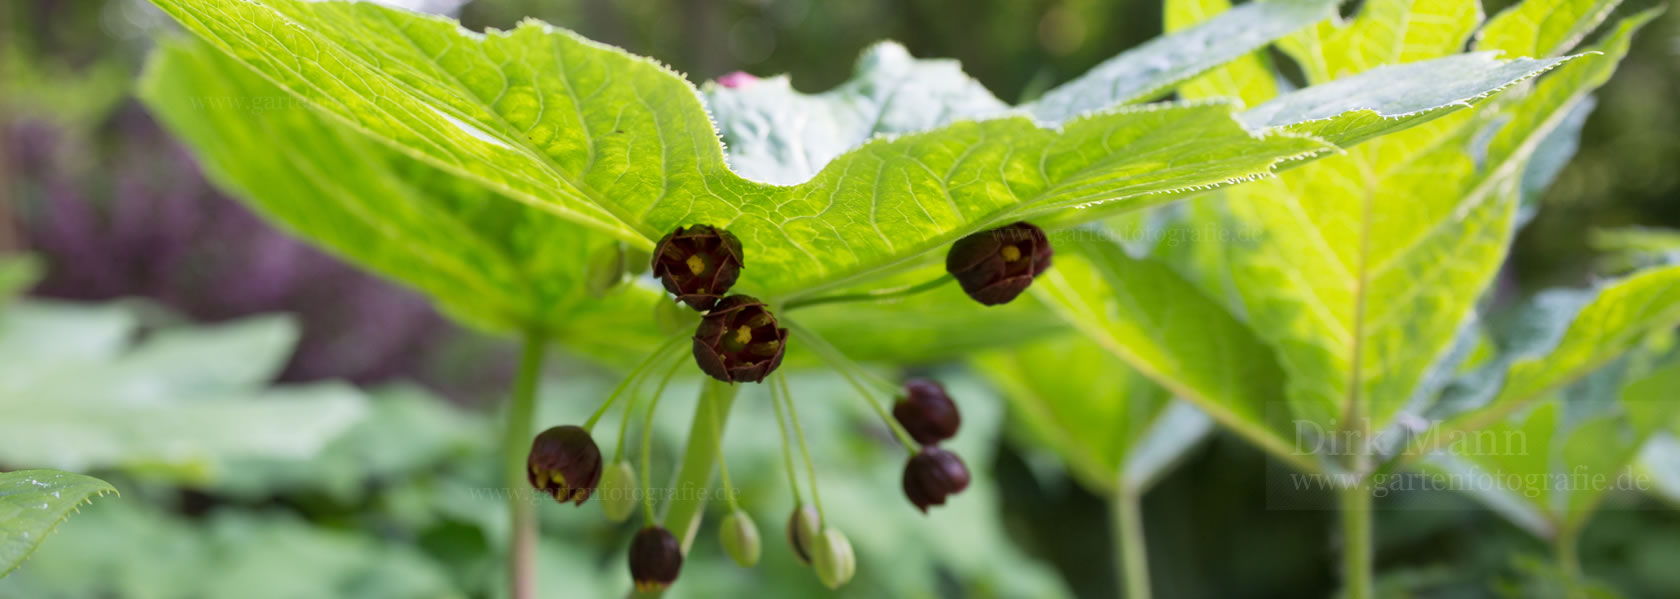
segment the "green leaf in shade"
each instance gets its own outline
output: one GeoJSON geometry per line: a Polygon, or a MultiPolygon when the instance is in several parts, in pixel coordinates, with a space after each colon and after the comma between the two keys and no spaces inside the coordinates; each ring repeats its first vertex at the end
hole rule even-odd
{"type": "Polygon", "coordinates": [[[972,359],[972,364],[998,387],[1010,403],[1013,421],[1024,425],[1020,433],[1034,444],[1045,447],[1058,456],[1077,479],[1094,492],[1110,494],[1123,490],[1141,494],[1211,430],[1212,421],[1187,404],[1173,401],[1171,395],[1086,337],[1063,335],[1008,350],[982,354],[972,359]]]}
{"type": "Polygon", "coordinates": [[[1456,453],[1433,456],[1429,469],[1463,477],[1463,489],[1521,527],[1542,538],[1581,530],[1611,490],[1637,488],[1635,461],[1650,440],[1680,416],[1680,403],[1672,401],[1672,391],[1680,382],[1680,363],[1670,360],[1654,367],[1625,365],[1601,370],[1588,379],[1516,416],[1494,423],[1452,448],[1456,453]]]}
{"type": "Polygon", "coordinates": [[[1485,407],[1459,415],[1449,424],[1474,429],[1477,424],[1495,421],[1554,390],[1571,383],[1631,349],[1651,334],[1680,324],[1680,266],[1649,269],[1603,286],[1591,300],[1580,307],[1561,334],[1554,334],[1544,348],[1528,350],[1509,363],[1497,395],[1485,407]]]}
{"type": "Polygon", "coordinates": [[[1103,239],[1101,234],[1095,232],[1077,243],[1061,243],[1055,267],[1041,276],[1032,288],[1038,297],[1109,352],[1168,391],[1202,409],[1218,423],[1286,461],[1309,471],[1317,464],[1300,454],[1290,440],[1286,409],[1282,405],[1282,376],[1274,355],[1249,328],[1162,262],[1129,257],[1119,245],[1103,239]]]}
{"type": "Polygon", "coordinates": [[[364,397],[355,389],[336,382],[269,387],[269,379],[289,352],[296,335],[289,321],[259,318],[194,329],[161,328],[130,346],[133,318],[111,318],[107,308],[22,302],[0,315],[0,358],[44,352],[48,359],[0,359],[0,425],[0,463],[50,466],[70,470],[124,467],[191,481],[211,480],[228,458],[240,456],[307,458],[365,415],[364,397]]]}
{"type": "Polygon", "coordinates": [[[117,492],[112,486],[98,478],[54,470],[37,469],[0,473],[0,577],[4,577],[15,569],[80,505],[98,495],[117,492]]]}

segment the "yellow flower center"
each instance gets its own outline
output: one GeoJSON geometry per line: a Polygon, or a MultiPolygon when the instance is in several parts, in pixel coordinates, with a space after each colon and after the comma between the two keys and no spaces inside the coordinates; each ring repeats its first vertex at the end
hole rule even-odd
{"type": "Polygon", "coordinates": [[[1006,245],[1000,250],[1000,254],[1006,262],[1014,262],[1020,259],[1022,255],[1017,246],[1013,245],[1006,245]]]}
{"type": "Polygon", "coordinates": [[[743,345],[748,344],[752,339],[751,328],[745,325],[737,327],[736,334],[736,343],[743,345]]]}
{"type": "Polygon", "coordinates": [[[698,276],[705,272],[706,267],[704,262],[699,255],[693,255],[686,260],[686,264],[693,275],[698,276]]]}

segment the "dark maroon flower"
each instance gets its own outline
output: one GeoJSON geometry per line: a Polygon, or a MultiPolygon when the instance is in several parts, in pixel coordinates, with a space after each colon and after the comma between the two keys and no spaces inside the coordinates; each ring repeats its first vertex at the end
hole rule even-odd
{"type": "Polygon", "coordinates": [[[602,473],[602,465],[600,453],[589,432],[578,426],[565,425],[551,428],[535,436],[528,459],[528,478],[532,486],[549,494],[562,503],[570,501],[580,506],[595,490],[602,473]]]}
{"type": "Polygon", "coordinates": [[[652,275],[661,281],[665,289],[696,310],[709,311],[735,283],[743,266],[743,252],[739,241],[729,231],[706,225],[696,225],[685,228],[679,227],[664,237],[656,246],[651,263],[652,275]]]}
{"type": "Polygon", "coordinates": [[[723,382],[759,382],[779,366],[782,360],[788,332],[787,328],[778,328],[776,319],[762,302],[750,296],[734,295],[719,301],[702,319],[693,338],[693,353],[698,364],[705,373],[723,382]]]}
{"type": "Polygon", "coordinates": [[[1031,284],[1035,277],[1049,268],[1053,251],[1045,234],[1040,228],[1025,222],[1017,222],[1007,226],[970,235],[955,242],[947,255],[946,268],[958,281],[966,294],[984,305],[997,305],[1010,302],[1031,284]]]}
{"type": "Polygon", "coordinates": [[[947,497],[960,492],[966,488],[970,481],[970,473],[957,454],[932,446],[926,446],[908,461],[903,476],[903,487],[907,496],[916,507],[925,513],[929,506],[944,504],[947,497]]]}
{"type": "Polygon", "coordinates": [[[893,406],[893,416],[916,441],[925,445],[936,444],[955,435],[961,423],[961,417],[957,407],[940,384],[934,381],[925,379],[912,379],[904,384],[906,395],[893,406]]]}
{"type": "Polygon", "coordinates": [[[646,592],[661,590],[667,587],[677,579],[684,559],[679,543],[672,533],[662,527],[650,526],[639,531],[632,541],[629,554],[629,566],[635,586],[639,591],[646,592]]]}

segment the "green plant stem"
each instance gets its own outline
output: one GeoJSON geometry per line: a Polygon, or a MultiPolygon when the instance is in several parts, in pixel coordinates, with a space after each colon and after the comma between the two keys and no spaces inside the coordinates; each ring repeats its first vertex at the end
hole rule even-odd
{"type": "Polygon", "coordinates": [[[806,307],[825,304],[876,301],[901,298],[938,288],[954,279],[951,275],[946,274],[934,279],[914,285],[890,289],[877,290],[863,293],[838,295],[794,300],[788,302],[781,308],[784,312],[806,307]]]}
{"type": "Polygon", "coordinates": [[[1583,574],[1578,555],[1578,545],[1579,529],[1565,525],[1558,531],[1553,540],[1554,559],[1566,582],[1565,596],[1572,599],[1581,596],[1580,589],[1583,578],[1583,574]]]}
{"type": "MultiPolygon", "coordinates": [[[[721,449],[717,453],[717,463],[719,470],[719,475],[726,502],[733,512],[741,512],[734,488],[731,482],[725,454],[721,449]]],[[[715,402],[708,412],[708,418],[713,430],[713,435],[721,439],[722,434],[715,402]]]]}
{"type": "Polygon", "coordinates": [[[544,349],[543,337],[536,333],[528,333],[525,338],[503,436],[504,482],[506,486],[510,516],[508,560],[509,596],[514,599],[532,599],[536,598],[535,579],[535,550],[537,533],[533,503],[526,474],[528,453],[532,438],[537,389],[544,349]]]}
{"type": "Polygon", "coordinates": [[[1373,552],[1372,493],[1363,479],[1359,482],[1342,485],[1338,487],[1341,526],[1343,535],[1342,558],[1342,569],[1344,589],[1343,599],[1370,599],[1373,595],[1373,581],[1372,572],[1373,552]]]}
{"type": "Polygon", "coordinates": [[[689,435],[688,444],[676,478],[676,486],[664,518],[665,526],[680,540],[683,551],[687,553],[699,528],[714,464],[721,449],[722,434],[727,424],[727,418],[738,389],[733,385],[708,378],[703,386],[689,435]],[[709,422],[704,414],[717,414],[717,422],[709,422]]]}
{"type": "MultiPolygon", "coordinates": [[[[650,483],[651,469],[652,439],[654,435],[654,420],[657,406],[671,380],[683,364],[679,361],[672,365],[657,386],[646,410],[642,437],[640,478],[644,496],[643,504],[645,520],[650,526],[655,521],[654,506],[655,497],[650,483]]],[[[631,416],[626,413],[626,418],[631,416]]]]}
{"type": "Polygon", "coordinates": [[[919,446],[908,433],[877,400],[873,393],[865,384],[859,374],[862,369],[853,363],[825,340],[794,322],[787,322],[787,326],[793,334],[799,337],[824,361],[842,375],[859,393],[907,451],[914,454],[919,446]]]}
{"type": "Polygon", "coordinates": [[[795,506],[799,506],[804,503],[797,476],[792,453],[792,442],[786,427],[786,417],[782,408],[781,389],[778,385],[771,384],[770,391],[773,408],[777,421],[784,464],[790,487],[793,493],[795,506]]]}
{"type": "Polygon", "coordinates": [[[1145,532],[1141,512],[1141,494],[1128,487],[1123,486],[1109,499],[1112,505],[1116,544],[1115,548],[1119,562],[1119,574],[1123,577],[1118,588],[1123,588],[1125,599],[1149,599],[1151,595],[1145,532]]]}
{"type": "Polygon", "coordinates": [[[609,410],[619,397],[632,387],[648,369],[670,350],[676,343],[686,337],[686,335],[677,335],[666,341],[628,374],[616,387],[585,423],[582,428],[592,432],[595,425],[604,414],[609,410]]]}
{"type": "Polygon", "coordinates": [[[800,451],[805,464],[810,485],[813,502],[818,515],[818,522],[826,522],[814,462],[811,457],[795,405],[792,399],[786,376],[777,376],[773,383],[779,387],[781,399],[787,411],[789,420],[798,441],[800,451]]]}

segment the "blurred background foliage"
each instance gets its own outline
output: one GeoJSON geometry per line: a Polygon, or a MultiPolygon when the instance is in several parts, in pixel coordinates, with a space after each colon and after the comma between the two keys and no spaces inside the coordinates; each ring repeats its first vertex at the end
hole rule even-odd
{"type": "MultiPolygon", "coordinates": [[[[0,290],[21,285],[32,296],[2,310],[0,352],[10,360],[62,345],[85,359],[55,383],[63,397],[84,397],[86,385],[110,384],[113,405],[71,406],[99,416],[56,413],[66,428],[32,431],[41,438],[109,441],[41,453],[0,434],[0,468],[55,466],[91,471],[115,483],[124,496],[86,507],[20,571],[0,583],[0,597],[446,597],[496,594],[504,503],[481,492],[496,486],[488,421],[512,370],[509,344],[455,329],[414,294],[363,274],[280,233],[206,184],[189,154],[164,134],[131,95],[134,74],[165,20],[142,0],[7,0],[0,13],[0,252],[33,254],[45,268],[0,268],[0,290]],[[162,404],[146,401],[145,389],[180,389],[162,404]],[[200,368],[237,374],[208,382],[188,376],[200,368]],[[169,410],[189,410],[201,419],[182,429],[169,410]],[[263,443],[276,428],[311,433],[263,443]]],[[[1152,0],[475,0],[406,0],[395,4],[458,15],[470,28],[508,27],[529,15],[667,62],[697,82],[740,69],[759,75],[788,73],[801,91],[824,90],[847,77],[860,50],[880,39],[898,39],[919,57],[951,57],[1005,101],[1023,101],[1160,32],[1160,5],[1152,0]]],[[[928,519],[915,514],[897,491],[898,455],[842,384],[817,374],[795,382],[820,456],[856,455],[854,463],[823,463],[829,505],[858,548],[859,576],[845,596],[1010,597],[1115,596],[1106,508],[1084,472],[1068,472],[1041,431],[1012,426],[1004,402],[984,383],[948,369],[970,422],[961,441],[977,480],[969,493],[928,519]]],[[[1518,291],[1589,282],[1625,243],[1592,245],[1589,230],[1628,225],[1680,227],[1680,115],[1680,11],[1671,10],[1637,40],[1620,73],[1601,91],[1576,156],[1545,196],[1537,218],[1521,235],[1504,278],[1518,291]]],[[[1163,597],[1325,596],[1334,589],[1330,519],[1318,511],[1268,509],[1268,505],[1310,506],[1326,496],[1278,497],[1286,471],[1235,439],[1215,433],[1144,500],[1156,590],[1163,597]]],[[[1418,493],[1390,497],[1377,535],[1386,588],[1397,596],[1542,596],[1549,576],[1541,543],[1458,494],[1418,493]]],[[[678,590],[687,597],[751,589],[807,594],[819,588],[781,545],[782,516],[790,510],[763,401],[743,401],[728,440],[732,469],[766,540],[766,563],[749,572],[724,560],[706,528],[678,590]]],[[[1636,503],[1601,513],[1582,541],[1586,569],[1629,596],[1672,596],[1680,590],[1680,517],[1636,503]]],[[[626,587],[621,556],[628,529],[604,522],[591,507],[543,510],[542,587],[604,597],[626,587]]],[[[541,423],[580,419],[613,375],[578,355],[554,362],[541,423]]],[[[689,413],[680,399],[661,415],[659,451],[673,455],[689,413]]],[[[48,375],[19,361],[0,380],[48,375]]],[[[5,412],[41,406],[0,393],[5,412]]]]}

